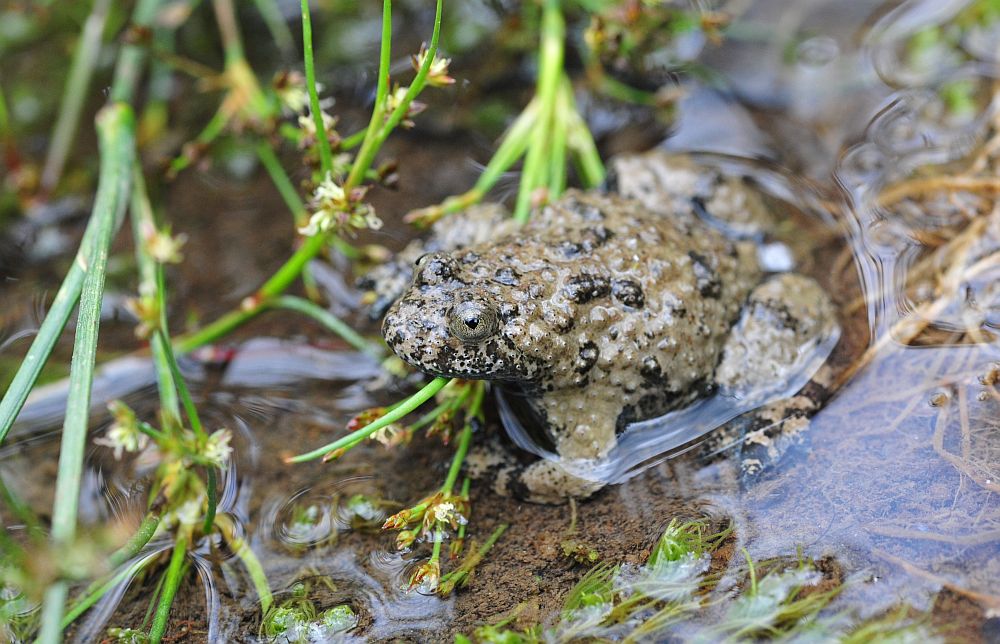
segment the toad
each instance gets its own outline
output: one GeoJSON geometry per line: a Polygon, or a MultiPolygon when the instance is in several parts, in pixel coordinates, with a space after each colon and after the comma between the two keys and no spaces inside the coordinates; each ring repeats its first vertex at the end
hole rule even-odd
{"type": "Polygon", "coordinates": [[[498,451],[477,464],[493,471],[496,489],[531,501],[552,502],[590,495],[605,483],[587,476],[588,467],[606,461],[629,425],[684,407],[710,394],[748,399],[801,367],[801,356],[836,331],[835,313],[822,288],[810,278],[792,273],[766,274],[759,264],[753,221],[771,216],[759,195],[744,183],[697,166],[687,158],[655,153],[627,159],[616,164],[619,195],[572,190],[534,214],[529,223],[470,245],[423,254],[415,264],[411,283],[385,315],[382,328],[387,345],[411,366],[434,376],[488,380],[508,399],[529,410],[556,456],[520,466],[498,451]]]}

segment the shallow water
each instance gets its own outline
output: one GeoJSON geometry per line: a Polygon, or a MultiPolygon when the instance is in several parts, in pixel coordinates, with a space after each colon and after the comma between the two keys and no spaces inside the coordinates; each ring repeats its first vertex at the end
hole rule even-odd
{"type": "MultiPolygon", "coordinates": [[[[850,581],[828,609],[858,621],[883,615],[902,604],[939,614],[938,623],[968,618],[941,597],[978,604],[995,619],[1000,606],[1000,398],[988,375],[999,359],[1000,216],[992,199],[965,194],[884,204],[883,188],[920,174],[929,164],[951,173],[996,133],[996,102],[987,99],[998,69],[997,31],[974,30],[962,43],[963,56],[938,56],[936,66],[914,65],[906,45],[917,31],[949,20],[969,2],[764,2],[751,3],[731,41],[718,48],[705,45],[697,60],[712,72],[709,81],[689,81],[665,148],[710,153],[716,161],[751,168],[762,187],[795,211],[777,237],[791,249],[799,270],[819,278],[837,301],[843,333],[830,361],[841,388],[779,462],[748,484],[739,480],[737,454],[707,460],[692,452],[658,463],[579,506],[579,536],[609,560],[638,564],[671,517],[705,514],[734,520],[736,543],[756,559],[800,556],[835,559],[850,581]],[[976,112],[956,118],[942,106],[940,87],[958,77],[980,87],[976,112]]],[[[230,427],[236,434],[237,458],[226,478],[220,511],[229,514],[262,562],[272,590],[279,595],[298,581],[315,580],[310,591],[322,608],[347,602],[360,617],[354,638],[436,640],[499,620],[522,603],[536,620],[550,620],[568,589],[583,573],[558,552],[569,521],[566,508],[523,506],[474,487],[471,535],[482,540],[502,520],[513,525],[482,565],[472,588],[447,601],[406,590],[409,574],[429,555],[425,544],[406,554],[395,553],[392,536],[371,529],[387,511],[412,504],[442,481],[448,450],[427,443],[389,452],[367,443],[336,463],[284,466],[278,458],[328,441],[358,411],[400,398],[401,384],[386,386],[378,365],[297,320],[265,318],[220,347],[195,353],[181,364],[208,427],[230,427]],[[359,519],[358,494],[367,500],[359,519]]],[[[264,175],[242,178],[218,171],[180,183],[199,197],[172,197],[166,209],[192,238],[174,296],[209,320],[250,291],[288,251],[289,221],[274,222],[281,202],[259,200],[245,190],[267,191],[264,175]],[[223,246],[214,279],[199,277],[198,256],[223,246]],[[264,233],[263,259],[239,249],[233,238],[256,250],[260,241],[235,222],[250,220],[264,233]],[[227,205],[220,212],[203,204],[205,190],[227,205]]],[[[253,588],[230,549],[205,542],[194,552],[198,576],[177,611],[204,621],[200,637],[252,639],[260,623],[253,588]]],[[[390,231],[377,240],[398,247],[402,236],[391,222],[410,209],[466,188],[485,144],[472,136],[444,143],[414,136],[401,141],[395,151],[435,160],[403,167],[401,192],[375,195],[390,231]]],[[[0,475],[39,511],[49,509],[64,386],[56,382],[36,392],[0,455],[0,475]]],[[[139,459],[116,464],[105,448],[90,447],[80,517],[88,525],[137,522],[146,499],[143,479],[152,465],[139,459]]],[[[153,371],[144,356],[111,357],[134,348],[129,321],[108,313],[109,359],[95,386],[95,436],[107,426],[103,403],[121,397],[141,414],[156,413],[153,371]]],[[[20,333],[37,323],[36,292],[51,286],[51,274],[0,284],[0,297],[19,306],[3,313],[0,356],[24,348],[20,333]]],[[[105,627],[140,621],[146,602],[123,587],[121,595],[79,627],[76,636],[83,642],[105,627]]],[[[356,315],[357,296],[339,266],[324,266],[316,273],[339,315],[356,315]]],[[[744,573],[737,555],[722,570],[738,585],[744,573]]],[[[595,103],[594,121],[619,121],[595,103]]],[[[686,638],[705,631],[697,623],[677,631],[686,638]]],[[[163,549],[154,542],[141,557],[163,549]]]]}

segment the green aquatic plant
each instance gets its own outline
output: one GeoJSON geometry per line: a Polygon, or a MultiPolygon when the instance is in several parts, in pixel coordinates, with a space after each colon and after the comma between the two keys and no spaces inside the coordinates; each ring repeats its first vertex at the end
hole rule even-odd
{"type": "Polygon", "coordinates": [[[523,158],[523,166],[513,216],[521,223],[528,221],[532,208],[559,196],[566,189],[568,160],[576,163],[582,185],[593,188],[604,182],[605,170],[588,127],[576,107],[572,87],[564,67],[566,29],[562,5],[558,0],[543,0],[538,53],[538,74],[535,97],[509,127],[500,144],[474,186],[466,193],[448,198],[440,204],[416,210],[408,214],[406,220],[424,228],[445,215],[461,211],[482,200],[505,172],[523,158]]]}
{"type": "Polygon", "coordinates": [[[265,611],[258,633],[265,641],[283,644],[293,644],[326,641],[340,633],[348,631],[357,625],[358,617],[353,608],[347,604],[339,604],[321,611],[316,606],[315,602],[309,598],[311,583],[298,582],[291,590],[291,597],[265,611]]]}

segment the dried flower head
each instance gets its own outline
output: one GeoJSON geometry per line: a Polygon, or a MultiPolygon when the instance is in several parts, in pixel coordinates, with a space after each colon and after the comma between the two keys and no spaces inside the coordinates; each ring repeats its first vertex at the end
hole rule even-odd
{"type": "Polygon", "coordinates": [[[159,326],[161,314],[159,299],[146,288],[140,287],[140,296],[133,298],[129,298],[124,302],[125,308],[139,321],[134,330],[135,337],[142,340],[148,339],[159,326]]]}
{"type": "MultiPolygon", "coordinates": [[[[300,114],[304,112],[309,102],[309,98],[304,75],[296,70],[279,72],[275,77],[273,83],[274,90],[283,108],[291,114],[300,114]]],[[[322,88],[317,82],[317,92],[322,88]]]]}
{"type": "Polygon", "coordinates": [[[432,560],[417,568],[411,577],[410,582],[409,589],[419,588],[423,592],[430,593],[436,591],[440,578],[440,563],[436,560],[432,560]]]}
{"type": "MultiPolygon", "coordinates": [[[[451,59],[440,57],[436,55],[430,65],[426,79],[428,84],[435,87],[444,87],[455,83],[455,79],[448,75],[451,59]]],[[[428,54],[427,46],[424,44],[417,55],[411,56],[411,63],[415,71],[419,71],[424,64],[428,54]]]]}
{"type": "Polygon", "coordinates": [[[407,105],[406,101],[406,97],[409,87],[398,86],[386,96],[386,120],[398,108],[402,105],[406,105],[406,110],[399,125],[404,128],[412,128],[415,124],[411,118],[426,110],[427,104],[412,99],[407,105]]]}
{"type": "Polygon", "coordinates": [[[183,256],[180,251],[187,240],[187,236],[183,234],[172,236],[169,225],[161,230],[156,229],[148,233],[145,239],[146,249],[149,254],[157,263],[164,264],[171,263],[175,264],[183,261],[183,256]]]}

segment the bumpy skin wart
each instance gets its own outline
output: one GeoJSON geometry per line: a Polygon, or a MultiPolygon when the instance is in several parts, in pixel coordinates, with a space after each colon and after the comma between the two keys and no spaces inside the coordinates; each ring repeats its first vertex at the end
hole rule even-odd
{"type": "MultiPolygon", "coordinates": [[[[545,425],[561,459],[596,459],[614,448],[616,432],[630,421],[652,417],[690,402],[709,387],[724,345],[748,295],[761,278],[751,247],[736,244],[694,217],[662,217],[637,201],[614,196],[571,191],[515,233],[450,253],[434,253],[421,258],[409,290],[391,307],[382,325],[386,341],[397,355],[419,369],[435,375],[489,380],[527,397],[545,425]]],[[[558,496],[573,495],[574,489],[561,489],[558,496]]]]}

